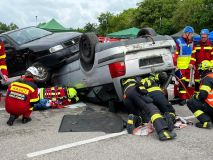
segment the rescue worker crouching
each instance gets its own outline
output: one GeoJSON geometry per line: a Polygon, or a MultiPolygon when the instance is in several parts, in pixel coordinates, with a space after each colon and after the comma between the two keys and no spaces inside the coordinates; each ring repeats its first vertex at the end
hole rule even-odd
{"type": "Polygon", "coordinates": [[[159,137],[159,139],[163,141],[166,140],[174,139],[176,136],[176,134],[168,130],[168,126],[166,122],[160,112],[158,108],[152,103],[154,101],[148,96],[147,95],[147,91],[144,86],[138,84],[135,78],[128,78],[130,79],[123,80],[122,83],[124,91],[124,96],[123,100],[124,104],[130,112],[131,113],[128,118],[127,125],[127,129],[128,133],[132,133],[132,132],[134,128],[140,126],[142,113],[144,111],[153,124],[154,127],[159,137]]]}
{"type": "Polygon", "coordinates": [[[209,60],[204,60],[201,64],[198,69],[202,79],[201,81],[200,88],[198,94],[195,94],[193,98],[190,99],[187,103],[188,108],[192,111],[194,115],[200,122],[196,123],[196,127],[202,128],[206,128],[208,129],[212,128],[213,114],[213,75],[212,70],[213,66],[212,62],[208,61],[209,60]]]}
{"type": "Polygon", "coordinates": [[[150,76],[145,78],[140,81],[143,86],[147,89],[148,93],[148,94],[153,100],[154,105],[157,106],[157,107],[164,116],[168,124],[169,128],[169,129],[171,132],[174,128],[174,124],[176,121],[176,117],[175,110],[171,104],[169,102],[160,86],[161,85],[163,85],[166,81],[168,77],[167,73],[165,72],[161,72],[159,73],[151,74],[150,76]]]}
{"type": "Polygon", "coordinates": [[[6,92],[5,105],[6,110],[10,115],[9,119],[6,123],[10,126],[12,126],[16,118],[17,119],[20,115],[24,116],[22,118],[22,123],[26,123],[30,121],[31,121],[30,114],[31,116],[32,110],[32,106],[39,101],[38,93],[38,89],[36,83],[35,85],[34,81],[39,75],[39,74],[38,70],[34,67],[29,67],[26,71],[25,76],[19,81],[12,82],[8,87],[7,94],[6,92]]]}

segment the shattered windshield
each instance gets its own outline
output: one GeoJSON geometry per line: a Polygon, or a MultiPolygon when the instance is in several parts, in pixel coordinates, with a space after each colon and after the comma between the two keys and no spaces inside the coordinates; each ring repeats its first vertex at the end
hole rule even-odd
{"type": "Polygon", "coordinates": [[[12,32],[7,35],[12,38],[15,42],[21,45],[22,44],[24,44],[30,42],[34,40],[39,39],[48,35],[52,34],[53,33],[39,28],[33,27],[28,27],[30,28],[26,28],[12,32]]]}

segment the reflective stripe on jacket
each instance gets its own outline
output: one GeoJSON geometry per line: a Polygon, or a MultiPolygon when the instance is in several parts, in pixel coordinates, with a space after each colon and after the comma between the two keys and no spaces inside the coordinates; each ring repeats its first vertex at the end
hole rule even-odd
{"type": "Polygon", "coordinates": [[[128,79],[122,80],[122,83],[124,92],[126,92],[127,88],[134,86],[138,83],[137,82],[134,78],[130,78],[128,79]]]}
{"type": "Polygon", "coordinates": [[[17,106],[21,107],[20,106],[24,109],[31,109],[32,106],[31,105],[38,102],[39,101],[38,92],[37,86],[32,82],[28,81],[25,81],[21,82],[14,82],[10,84],[8,88],[7,93],[5,100],[5,104],[6,108],[14,107],[14,109],[17,106]]]}
{"type": "Polygon", "coordinates": [[[179,55],[177,59],[177,67],[180,69],[187,69],[190,62],[190,60],[192,52],[193,47],[193,43],[187,44],[183,38],[181,36],[180,38],[176,40],[177,44],[179,45],[180,49],[179,55]]]}
{"type": "Polygon", "coordinates": [[[8,75],[8,73],[6,63],[6,56],[4,44],[0,41],[0,69],[3,75],[8,75]]]}
{"type": "Polygon", "coordinates": [[[148,92],[158,91],[162,91],[158,84],[151,78],[153,77],[148,77],[150,78],[145,78],[141,80],[141,84],[146,88],[148,92]]]}
{"type": "MultiPolygon", "coordinates": [[[[208,91],[208,96],[205,101],[207,103],[212,107],[213,107],[213,88],[210,87],[212,86],[206,86],[206,90],[208,91]]],[[[213,73],[209,74],[207,76],[213,79],[213,73]]],[[[202,87],[202,86],[201,85],[201,87],[202,87]]]]}

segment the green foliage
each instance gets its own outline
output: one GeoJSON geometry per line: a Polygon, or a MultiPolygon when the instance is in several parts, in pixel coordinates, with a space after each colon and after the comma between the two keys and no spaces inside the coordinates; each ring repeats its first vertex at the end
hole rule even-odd
{"type": "Polygon", "coordinates": [[[142,28],[145,27],[150,27],[156,30],[157,33],[164,34],[170,34],[175,31],[172,23],[173,12],[177,9],[176,8],[178,0],[144,0],[138,4],[138,6],[137,10],[135,14],[134,21],[135,26],[142,28]]]}
{"type": "MultiPolygon", "coordinates": [[[[133,27],[143,28],[144,27],[150,27],[156,30],[157,33],[161,34],[165,34],[169,35],[177,32],[184,28],[186,25],[190,25],[195,28],[195,32],[199,33],[202,28],[208,28],[211,32],[213,29],[213,0],[141,0],[141,2],[137,4],[137,8],[130,8],[125,10],[118,14],[114,14],[109,12],[101,13],[97,18],[99,24],[91,23],[87,23],[83,28],[79,28],[75,29],[71,28],[72,31],[83,32],[94,32],[100,35],[106,35],[106,34],[133,27]]],[[[0,22],[0,31],[7,31],[19,28],[16,24],[12,23],[8,25],[0,22]]]]}
{"type": "Polygon", "coordinates": [[[75,28],[70,28],[70,31],[75,32],[79,32],[84,33],[85,32],[84,29],[80,28],[74,29],[75,28]]]}
{"type": "Polygon", "coordinates": [[[8,25],[1,22],[0,23],[0,31],[3,32],[10,31],[11,30],[18,29],[18,26],[16,24],[12,23],[11,23],[8,25]]]}
{"type": "Polygon", "coordinates": [[[181,29],[185,26],[188,25],[192,26],[197,30],[198,30],[197,28],[201,29],[200,28],[200,23],[199,21],[202,15],[202,13],[201,11],[203,7],[203,0],[183,0],[178,2],[177,8],[174,13],[174,16],[172,21],[176,30],[180,30],[181,29]]]}
{"type": "Polygon", "coordinates": [[[93,32],[97,33],[98,31],[98,30],[97,26],[98,28],[97,24],[93,23],[87,23],[84,27],[84,32],[93,32]]]}
{"type": "Polygon", "coordinates": [[[101,13],[100,17],[99,15],[98,17],[99,25],[98,30],[98,34],[103,35],[105,35],[109,33],[108,30],[111,29],[110,22],[110,21],[113,17],[114,15],[112,13],[108,12],[104,13],[101,13]]]}
{"type": "Polygon", "coordinates": [[[134,27],[133,20],[133,19],[136,9],[131,8],[127,10],[125,10],[121,13],[116,15],[109,19],[109,24],[110,28],[108,29],[109,33],[121,30],[126,29],[133,27],[134,27]]]}

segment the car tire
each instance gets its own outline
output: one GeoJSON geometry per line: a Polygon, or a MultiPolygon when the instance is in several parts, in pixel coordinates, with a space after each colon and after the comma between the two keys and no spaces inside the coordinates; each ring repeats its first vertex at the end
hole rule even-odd
{"type": "Polygon", "coordinates": [[[138,32],[137,37],[144,37],[148,35],[154,37],[152,36],[157,36],[157,34],[154,29],[150,28],[143,28],[138,32]]]}
{"type": "Polygon", "coordinates": [[[48,81],[50,79],[51,73],[49,69],[40,63],[37,62],[37,63],[32,64],[32,66],[36,67],[38,70],[40,75],[41,76],[37,78],[36,81],[39,83],[44,83],[48,81]]]}
{"type": "Polygon", "coordinates": [[[95,52],[95,47],[98,42],[98,39],[95,33],[84,33],[81,37],[79,45],[80,56],[80,60],[81,66],[82,66],[84,70],[88,71],[91,70],[94,64],[95,52]]]}

